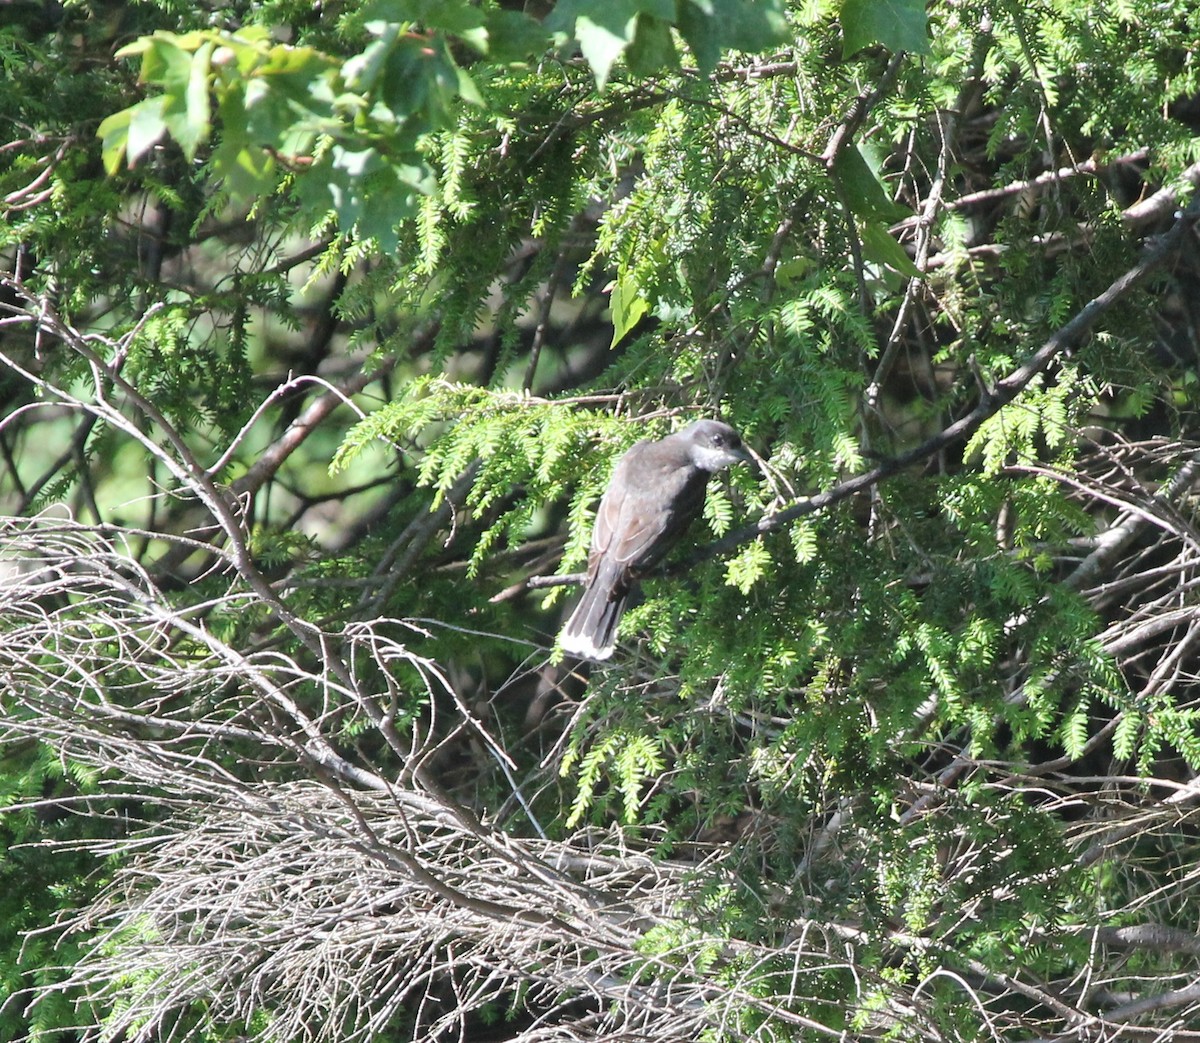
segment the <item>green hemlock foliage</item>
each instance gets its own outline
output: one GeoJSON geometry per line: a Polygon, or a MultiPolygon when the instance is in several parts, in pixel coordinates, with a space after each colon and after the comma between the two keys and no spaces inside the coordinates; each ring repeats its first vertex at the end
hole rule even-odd
{"type": "Polygon", "coordinates": [[[1196,601],[1200,235],[1200,14],[1185,0],[1097,5],[1076,0],[400,0],[202,4],[75,2],[0,6],[0,583],[0,1036],[39,1041],[421,1041],[482,1032],[508,1040],[998,1040],[1185,1037],[1197,1020],[1200,637],[1196,601]],[[706,416],[732,423],[756,458],[711,480],[702,512],[663,564],[638,578],[612,660],[580,664],[555,644],[586,569],[596,505],[622,452],[706,416]]]}

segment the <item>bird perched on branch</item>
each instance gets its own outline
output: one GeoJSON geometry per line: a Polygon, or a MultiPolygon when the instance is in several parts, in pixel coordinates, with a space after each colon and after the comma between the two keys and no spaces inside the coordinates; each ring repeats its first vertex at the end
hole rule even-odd
{"type": "Polygon", "coordinates": [[[598,509],[589,557],[584,595],[561,632],[560,645],[564,652],[586,659],[605,660],[613,653],[616,627],[639,575],[659,563],[701,510],[709,477],[730,465],[750,459],[737,432],[726,423],[702,419],[661,440],[636,442],[618,461],[598,509]]]}

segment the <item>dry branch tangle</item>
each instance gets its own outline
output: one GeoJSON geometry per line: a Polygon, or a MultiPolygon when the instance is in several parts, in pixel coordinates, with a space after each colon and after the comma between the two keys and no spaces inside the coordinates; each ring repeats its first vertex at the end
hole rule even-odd
{"type": "MultiPolygon", "coordinates": [[[[276,654],[243,654],[210,637],[207,655],[195,644],[201,626],[170,609],[144,573],[98,532],[60,519],[7,520],[3,533],[8,565],[0,590],[0,611],[12,623],[1,651],[3,738],[38,737],[102,771],[117,799],[129,792],[158,795],[139,830],[99,846],[99,854],[123,851],[128,859],[102,904],[81,914],[77,928],[103,926],[93,960],[80,966],[73,981],[94,996],[120,996],[119,1015],[106,1027],[136,1041],[169,1037],[190,1003],[218,1003],[226,1015],[250,1019],[265,1006],[275,1012],[269,1039],[322,1039],[369,1038],[402,1008],[420,1012],[422,1038],[431,1039],[522,985],[544,1011],[544,1025],[582,1001],[598,1013],[593,1032],[613,1038],[652,1030],[666,1038],[686,1038],[745,1003],[775,1007],[712,980],[699,951],[680,950],[678,964],[660,965],[637,950],[647,928],[669,924],[686,900],[691,866],[656,862],[611,840],[573,844],[517,839],[480,825],[471,813],[440,796],[372,774],[371,765],[349,765],[313,742],[313,725],[282,692],[305,681],[357,699],[341,682],[276,654]],[[294,782],[266,784],[253,780],[254,766],[236,750],[273,751],[294,782]]],[[[376,631],[374,654],[405,654],[376,631]]],[[[805,1020],[781,1008],[772,1012],[797,1024],[805,1020]]]]}

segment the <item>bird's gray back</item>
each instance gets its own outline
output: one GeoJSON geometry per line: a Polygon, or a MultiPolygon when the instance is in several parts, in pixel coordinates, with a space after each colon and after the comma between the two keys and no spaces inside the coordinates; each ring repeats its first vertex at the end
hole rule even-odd
{"type": "Polygon", "coordinates": [[[634,570],[649,568],[659,561],[677,537],[702,507],[709,474],[693,465],[686,445],[670,438],[657,442],[639,442],[619,460],[599,508],[593,533],[592,559],[605,554],[634,570]]]}

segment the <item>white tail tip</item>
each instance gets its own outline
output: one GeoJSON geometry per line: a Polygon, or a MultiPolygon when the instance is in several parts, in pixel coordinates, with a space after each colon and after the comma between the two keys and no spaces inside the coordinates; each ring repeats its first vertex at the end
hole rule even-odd
{"type": "Polygon", "coordinates": [[[613,645],[598,647],[589,636],[582,634],[575,634],[563,633],[560,638],[559,645],[563,652],[576,657],[597,661],[603,661],[608,659],[612,656],[614,649],[613,645]]]}

